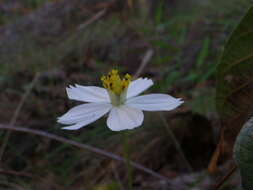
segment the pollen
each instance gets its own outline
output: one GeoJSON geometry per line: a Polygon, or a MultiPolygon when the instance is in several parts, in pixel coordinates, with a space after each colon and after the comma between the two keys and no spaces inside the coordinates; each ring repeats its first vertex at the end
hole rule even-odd
{"type": "Polygon", "coordinates": [[[119,71],[114,69],[108,73],[108,75],[100,77],[104,87],[111,92],[115,93],[116,95],[120,95],[128,86],[130,82],[132,77],[128,74],[124,75],[125,76],[121,78],[118,72],[119,71]]]}

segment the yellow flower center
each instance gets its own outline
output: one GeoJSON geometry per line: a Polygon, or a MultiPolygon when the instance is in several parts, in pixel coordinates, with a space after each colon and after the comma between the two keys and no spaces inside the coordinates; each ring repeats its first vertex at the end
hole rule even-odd
{"type": "Polygon", "coordinates": [[[116,95],[120,95],[128,86],[131,80],[131,75],[127,74],[121,79],[121,78],[118,73],[118,70],[113,70],[109,72],[107,76],[102,76],[101,79],[102,83],[103,81],[103,86],[108,90],[111,92],[115,93],[116,95]]]}
{"type": "Polygon", "coordinates": [[[112,105],[117,106],[118,106],[124,103],[126,98],[127,89],[131,80],[131,75],[127,74],[126,74],[122,79],[118,73],[118,70],[113,70],[109,72],[108,75],[100,77],[103,84],[104,88],[106,88],[110,97],[112,105]]]}

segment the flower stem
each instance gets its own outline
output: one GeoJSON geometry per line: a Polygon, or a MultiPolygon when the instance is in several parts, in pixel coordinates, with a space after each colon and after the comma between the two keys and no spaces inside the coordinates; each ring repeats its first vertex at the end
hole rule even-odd
{"type": "Polygon", "coordinates": [[[129,131],[123,131],[123,149],[124,157],[126,161],[127,175],[128,186],[128,190],[133,190],[133,169],[130,162],[130,154],[129,137],[129,131]]]}

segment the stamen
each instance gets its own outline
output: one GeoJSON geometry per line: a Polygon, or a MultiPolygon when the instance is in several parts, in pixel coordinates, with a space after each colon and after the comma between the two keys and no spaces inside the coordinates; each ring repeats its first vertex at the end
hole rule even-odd
{"type": "Polygon", "coordinates": [[[102,76],[101,79],[102,82],[104,87],[111,92],[112,92],[117,95],[120,95],[128,86],[131,80],[131,75],[127,74],[121,79],[120,75],[118,74],[118,70],[113,69],[113,70],[109,72],[107,76],[102,76]]]}

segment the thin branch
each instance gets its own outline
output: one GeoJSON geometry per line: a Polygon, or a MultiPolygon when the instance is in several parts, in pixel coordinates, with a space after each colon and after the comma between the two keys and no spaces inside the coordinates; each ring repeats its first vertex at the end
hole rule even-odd
{"type": "Polygon", "coordinates": [[[160,112],[159,114],[160,118],[162,121],[165,127],[167,132],[175,146],[175,147],[177,150],[182,160],[185,164],[187,168],[190,171],[188,172],[192,172],[193,170],[190,164],[186,158],[186,157],[180,145],[180,144],[176,138],[173,132],[170,128],[168,124],[168,123],[164,117],[160,112]]]}
{"type": "Polygon", "coordinates": [[[142,61],[138,69],[134,75],[134,78],[138,78],[140,74],[141,74],[148,63],[151,59],[154,53],[154,50],[152,49],[148,49],[142,60],[142,61]]]}
{"type": "MultiPolygon", "coordinates": [[[[83,149],[111,158],[111,159],[126,163],[127,161],[123,158],[115,154],[110,153],[103,150],[95,147],[70,140],[66,138],[62,137],[39,130],[31,129],[18,126],[5,125],[1,124],[0,125],[0,129],[2,129],[14,131],[23,132],[27,133],[44,137],[55,140],[59,142],[65,143],[83,149]]],[[[159,180],[164,180],[169,182],[169,179],[166,177],[142,165],[132,161],[130,161],[130,164],[137,169],[138,169],[155,177],[161,179],[159,180]]]]}
{"type": "MultiPolygon", "coordinates": [[[[14,125],[16,122],[22,108],[27,98],[31,92],[31,91],[36,83],[40,75],[40,74],[37,73],[34,77],[31,83],[30,84],[29,88],[27,88],[27,89],[23,95],[14,113],[14,114],[9,123],[9,125],[14,125]]],[[[8,143],[8,141],[11,135],[11,131],[7,131],[7,132],[4,137],[2,147],[1,145],[0,154],[0,163],[1,163],[3,155],[5,151],[6,147],[8,143]]]]}

